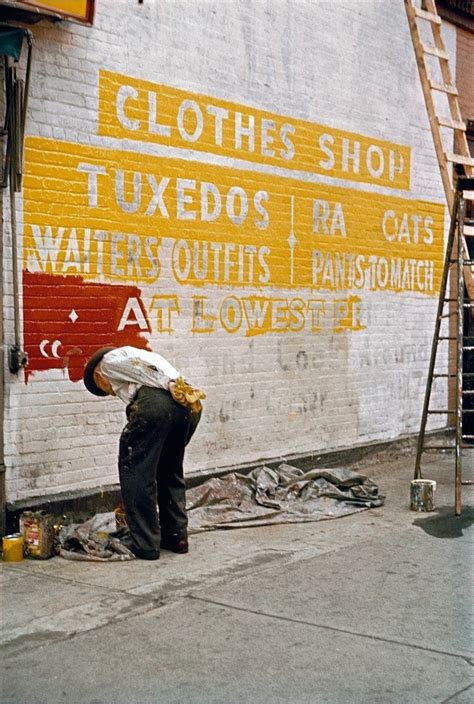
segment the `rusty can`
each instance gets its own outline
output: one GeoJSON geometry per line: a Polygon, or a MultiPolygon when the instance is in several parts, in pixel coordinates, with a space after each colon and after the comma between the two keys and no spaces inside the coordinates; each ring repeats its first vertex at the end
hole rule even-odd
{"type": "Polygon", "coordinates": [[[125,509],[123,505],[119,505],[114,511],[115,516],[116,530],[118,531],[122,529],[127,528],[125,509]]]}
{"type": "Polygon", "coordinates": [[[27,511],[20,514],[20,531],[24,539],[25,551],[26,556],[37,559],[47,559],[53,556],[54,535],[52,515],[42,511],[33,512],[27,511]]]}
{"type": "Polygon", "coordinates": [[[18,562],[23,560],[24,556],[24,541],[20,532],[2,537],[3,562],[18,562]]]}

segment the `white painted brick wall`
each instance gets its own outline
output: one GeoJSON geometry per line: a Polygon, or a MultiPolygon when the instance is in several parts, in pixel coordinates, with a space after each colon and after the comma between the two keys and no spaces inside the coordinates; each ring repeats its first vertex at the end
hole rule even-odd
{"type": "MultiPolygon", "coordinates": [[[[54,25],[44,22],[34,26],[35,52],[27,130],[30,136],[163,156],[174,155],[209,163],[240,164],[224,158],[98,135],[98,71],[103,69],[288,116],[408,146],[412,151],[411,187],[409,193],[327,178],[322,182],[372,193],[443,202],[443,193],[402,0],[336,0],[329,2],[304,0],[145,0],[142,6],[128,0],[97,1],[93,28],[67,23],[54,25]]],[[[268,334],[251,338],[218,330],[210,337],[191,335],[188,319],[180,319],[172,336],[152,334],[151,344],[208,393],[202,423],[187,453],[186,470],[190,472],[306,452],[321,452],[404,436],[418,430],[437,299],[419,294],[364,292],[366,331],[337,334],[327,330],[320,333],[268,334]]],[[[5,411],[8,500],[117,483],[116,453],[125,411],[118,399],[96,400],[59,369],[33,374],[28,383],[6,371],[5,411]]],[[[6,216],[5,287],[5,350],[13,341],[10,250],[6,216]]],[[[202,293],[215,303],[234,290],[207,286],[202,293]]],[[[250,172],[281,173],[281,169],[246,164],[250,172]]],[[[165,291],[177,286],[165,271],[158,287],[165,291]]],[[[291,297],[295,292],[275,287],[268,295],[291,297]]],[[[309,175],[285,172],[289,179],[315,180],[309,175]]],[[[452,53],[454,32],[448,27],[445,34],[452,53]]],[[[181,298],[197,292],[183,287],[181,298]]],[[[141,286],[147,299],[154,293],[141,286]]],[[[22,226],[21,206],[17,215],[22,226]]]]}

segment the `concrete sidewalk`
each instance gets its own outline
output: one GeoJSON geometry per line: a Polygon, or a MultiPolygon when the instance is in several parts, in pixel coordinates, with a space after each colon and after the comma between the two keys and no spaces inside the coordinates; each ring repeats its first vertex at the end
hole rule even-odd
{"type": "MultiPolygon", "coordinates": [[[[421,704],[474,702],[473,666],[473,488],[464,486],[463,517],[453,516],[453,458],[434,457],[429,477],[438,481],[435,514],[417,514],[409,511],[409,488],[414,466],[414,456],[405,450],[396,457],[375,457],[354,467],[376,480],[386,497],[386,506],[343,518],[316,523],[218,531],[191,536],[191,553],[182,556],[164,552],[158,562],[100,563],[71,562],[60,558],[2,565],[3,601],[3,704],[270,704],[421,704]]],[[[465,461],[465,476],[471,475],[474,452],[465,461]]]]}

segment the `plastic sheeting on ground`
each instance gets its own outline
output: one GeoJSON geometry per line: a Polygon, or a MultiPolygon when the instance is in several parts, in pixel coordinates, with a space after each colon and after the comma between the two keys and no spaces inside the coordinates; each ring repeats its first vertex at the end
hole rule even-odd
{"type": "MultiPolygon", "coordinates": [[[[344,467],[304,471],[283,462],[278,468],[259,467],[247,475],[231,473],[222,478],[212,478],[200,485],[187,491],[187,507],[190,533],[220,529],[232,529],[281,523],[311,522],[336,518],[383,505],[384,499],[375,483],[365,476],[344,467]]],[[[60,535],[60,553],[64,558],[105,561],[134,559],[134,555],[113,534],[115,530],[115,513],[98,514],[84,524],[75,524],[62,527],[60,535]]]]}
{"type": "Polygon", "coordinates": [[[283,523],[308,522],[335,518],[384,504],[384,497],[380,495],[377,485],[365,476],[346,468],[314,469],[306,472],[283,462],[276,470],[263,466],[246,475],[232,473],[220,479],[214,478],[187,492],[187,502],[190,532],[227,528],[238,528],[283,523]]]}

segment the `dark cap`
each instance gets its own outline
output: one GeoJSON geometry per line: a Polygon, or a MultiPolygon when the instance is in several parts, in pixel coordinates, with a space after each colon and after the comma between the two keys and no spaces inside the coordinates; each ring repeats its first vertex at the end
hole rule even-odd
{"type": "Polygon", "coordinates": [[[90,358],[86,364],[84,369],[83,378],[84,384],[89,392],[97,396],[105,396],[108,394],[97,386],[93,378],[94,371],[97,365],[107,353],[117,348],[110,346],[98,349],[90,358]]]}

